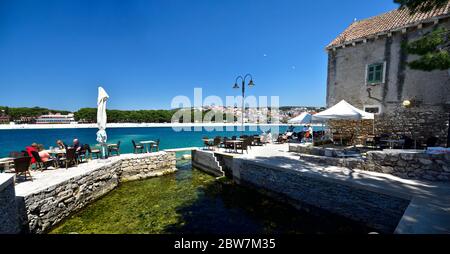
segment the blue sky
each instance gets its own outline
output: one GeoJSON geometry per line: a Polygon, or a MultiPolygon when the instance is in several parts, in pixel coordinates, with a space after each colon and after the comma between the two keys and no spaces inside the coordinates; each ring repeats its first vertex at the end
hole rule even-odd
{"type": "Polygon", "coordinates": [[[398,7],[390,0],[370,0],[366,1],[348,0],[164,0],[157,1],[91,0],[81,1],[59,0],[0,0],[0,105],[15,106],[39,106],[59,109],[76,110],[82,107],[96,107],[97,86],[101,83],[110,95],[109,108],[120,109],[168,109],[173,96],[182,95],[193,97],[193,88],[202,87],[204,95],[224,96],[240,94],[231,88],[238,74],[252,73],[256,86],[248,91],[248,95],[267,96],[280,95],[280,105],[305,105],[320,106],[325,105],[327,57],[324,47],[356,18],[361,19],[380,14],[398,7]]]}

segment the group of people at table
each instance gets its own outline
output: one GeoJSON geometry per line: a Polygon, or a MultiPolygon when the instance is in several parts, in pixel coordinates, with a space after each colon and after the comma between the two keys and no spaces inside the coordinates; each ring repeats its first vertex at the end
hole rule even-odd
{"type": "Polygon", "coordinates": [[[83,146],[78,139],[74,139],[73,142],[72,146],[69,146],[65,144],[62,140],[57,140],[56,142],[56,146],[57,150],[56,150],[52,148],[50,150],[58,151],[60,152],[56,153],[56,157],[52,157],[51,151],[45,149],[43,145],[41,144],[33,143],[25,148],[24,153],[25,151],[30,158],[31,156],[31,164],[36,163],[36,160],[34,156],[33,157],[33,152],[38,152],[40,158],[42,162],[46,162],[53,158],[57,158],[61,156],[63,156],[63,151],[68,148],[72,148],[74,149],[76,154],[80,154],[82,150],[83,146]]]}

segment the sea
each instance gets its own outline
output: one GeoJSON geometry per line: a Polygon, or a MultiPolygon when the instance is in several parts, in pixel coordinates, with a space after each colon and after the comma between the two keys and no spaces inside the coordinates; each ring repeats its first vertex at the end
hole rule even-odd
{"type": "MultiPolygon", "coordinates": [[[[132,139],[137,142],[160,139],[160,149],[168,149],[190,147],[201,147],[203,143],[201,138],[206,137],[213,138],[217,136],[225,137],[260,134],[264,131],[261,127],[247,126],[244,132],[240,131],[240,127],[232,127],[230,131],[224,127],[223,130],[212,130],[203,128],[199,131],[194,129],[194,127],[190,128],[190,131],[185,130],[181,131],[168,127],[130,128],[113,128],[107,129],[108,141],[106,142],[112,144],[121,142],[120,149],[120,153],[133,153],[132,139]]],[[[0,130],[0,157],[8,157],[9,153],[13,151],[22,151],[27,146],[33,143],[42,144],[45,148],[56,147],[56,140],[61,139],[68,145],[72,144],[73,139],[77,138],[83,144],[96,145],[96,135],[97,129],[93,128],[75,128],[71,129],[24,129],[0,130]]],[[[286,126],[277,126],[280,133],[284,132],[290,127],[286,126]]],[[[315,126],[314,131],[320,130],[321,126],[315,126]]],[[[302,127],[298,126],[294,131],[301,131],[302,127]]]]}

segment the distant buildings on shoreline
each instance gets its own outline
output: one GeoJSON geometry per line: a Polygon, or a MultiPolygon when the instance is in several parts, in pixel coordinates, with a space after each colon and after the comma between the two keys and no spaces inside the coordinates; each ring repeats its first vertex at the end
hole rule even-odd
{"type": "Polygon", "coordinates": [[[50,113],[46,115],[41,115],[40,117],[36,118],[35,123],[38,124],[65,124],[76,123],[74,118],[74,114],[72,113],[65,115],[59,113],[53,114],[50,113]]]}
{"type": "MultiPolygon", "coordinates": [[[[281,123],[286,123],[288,120],[297,116],[304,112],[313,113],[319,112],[325,109],[324,107],[289,106],[281,107],[276,110],[255,108],[246,108],[245,113],[244,122],[247,123],[270,123],[270,118],[265,122],[263,121],[270,116],[274,119],[275,117],[281,123]]],[[[14,119],[3,111],[0,114],[0,124],[66,124],[89,123],[94,123],[91,121],[87,121],[84,119],[75,120],[75,115],[72,113],[67,114],[55,113],[50,112],[44,115],[36,116],[21,116],[18,118],[14,119]]],[[[203,108],[192,108],[192,110],[202,110],[203,112],[207,112],[211,111],[220,112],[224,115],[222,120],[224,123],[228,123],[239,122],[242,114],[242,109],[235,107],[204,106],[203,108]],[[228,114],[233,116],[231,121],[228,122],[227,116],[228,114]]],[[[216,122],[215,118],[210,120],[201,118],[205,122],[216,122]]]]}

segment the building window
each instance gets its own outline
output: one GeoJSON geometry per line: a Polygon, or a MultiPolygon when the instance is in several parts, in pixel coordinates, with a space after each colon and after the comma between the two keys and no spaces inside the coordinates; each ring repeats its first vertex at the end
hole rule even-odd
{"type": "Polygon", "coordinates": [[[385,64],[383,63],[375,63],[377,64],[372,64],[367,66],[367,80],[366,78],[367,84],[377,84],[384,83],[385,64]]]}
{"type": "Polygon", "coordinates": [[[381,113],[381,109],[380,106],[374,105],[365,105],[364,107],[364,111],[370,113],[376,114],[380,114],[381,113]]]}

